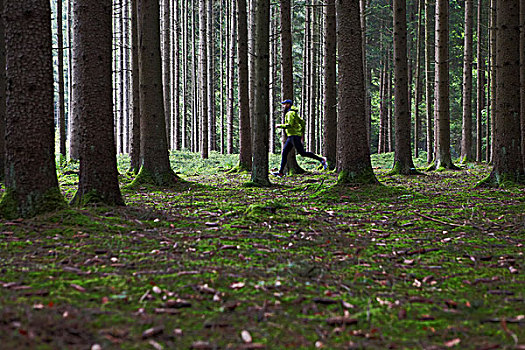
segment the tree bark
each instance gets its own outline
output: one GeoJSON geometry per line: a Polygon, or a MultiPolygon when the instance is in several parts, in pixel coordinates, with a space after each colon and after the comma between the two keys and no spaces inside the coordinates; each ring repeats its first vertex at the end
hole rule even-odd
{"type": "Polygon", "coordinates": [[[431,19],[432,18],[431,14],[432,4],[431,0],[425,0],[425,82],[426,119],[427,155],[427,163],[432,163],[434,156],[434,138],[433,123],[434,119],[433,108],[433,101],[432,92],[434,85],[432,80],[433,74],[431,64],[433,54],[432,50],[433,46],[431,37],[431,33],[434,32],[431,19]]]}
{"type": "Polygon", "coordinates": [[[173,95],[174,99],[173,104],[173,117],[174,119],[172,136],[173,138],[172,142],[174,150],[180,150],[181,148],[181,106],[181,54],[180,50],[181,30],[181,25],[182,15],[180,15],[180,11],[179,0],[174,0],[174,13],[173,18],[175,31],[173,40],[174,48],[174,82],[173,95]]]}
{"type": "Polygon", "coordinates": [[[65,116],[65,99],[64,76],[64,60],[63,29],[63,11],[62,0],[58,0],[56,5],[57,17],[57,40],[58,78],[58,117],[59,139],[59,151],[64,160],[67,155],[66,121],[65,116]]]}
{"type": "Polygon", "coordinates": [[[523,165],[521,149],[520,114],[520,75],[515,73],[519,70],[520,54],[519,50],[520,36],[520,0],[502,0],[498,2],[497,15],[497,48],[496,52],[497,76],[497,84],[496,88],[497,104],[495,118],[494,165],[492,172],[481,184],[503,186],[509,183],[525,183],[525,173],[523,165]]]}
{"type": "Polygon", "coordinates": [[[485,91],[484,87],[485,81],[485,70],[483,50],[484,35],[482,26],[483,20],[482,16],[483,2],[482,0],[478,0],[477,19],[477,31],[478,35],[477,54],[477,92],[476,115],[476,131],[477,135],[476,140],[476,161],[481,163],[483,154],[482,153],[483,136],[482,121],[483,116],[482,112],[484,104],[484,97],[485,91]]]}
{"type": "Polygon", "coordinates": [[[238,42],[237,46],[238,54],[238,71],[239,79],[238,96],[239,100],[240,142],[239,170],[251,171],[252,167],[252,152],[251,131],[249,91],[248,48],[248,31],[247,4],[246,0],[237,0],[238,22],[238,42]]]}
{"type": "Polygon", "coordinates": [[[251,182],[257,186],[270,186],[270,182],[268,178],[268,167],[269,161],[268,157],[269,143],[268,135],[269,87],[269,41],[270,5],[269,0],[256,0],[255,31],[254,43],[255,53],[255,82],[253,130],[253,158],[251,182]]]}
{"type": "MultiPolygon", "coordinates": [[[[522,165],[525,169],[525,0],[520,0],[520,51],[520,87],[521,85],[520,94],[520,104],[521,126],[521,145],[522,161],[522,165]]],[[[488,139],[488,132],[487,137],[488,139]]]]}
{"type": "Polygon", "coordinates": [[[208,141],[208,152],[215,151],[216,149],[216,125],[215,80],[215,35],[214,20],[215,22],[213,7],[214,0],[207,0],[207,26],[208,40],[207,38],[208,46],[207,52],[208,68],[208,86],[207,90],[208,94],[207,98],[208,100],[208,141]]]}
{"type": "Polygon", "coordinates": [[[52,56],[51,12],[49,0],[6,0],[4,13],[6,56],[6,78],[8,82],[6,92],[7,101],[6,108],[6,167],[5,192],[0,203],[0,214],[6,218],[29,217],[64,207],[65,203],[58,186],[55,161],[54,126],[54,90],[52,56]]]}
{"type": "Polygon", "coordinates": [[[463,120],[462,129],[461,152],[461,162],[469,162],[473,160],[472,149],[472,80],[473,44],[473,0],[465,0],[465,15],[464,30],[465,34],[464,43],[463,72],[463,112],[462,116],[463,120]]]}
{"type": "Polygon", "coordinates": [[[310,53],[309,55],[310,59],[309,64],[310,64],[309,75],[309,94],[308,105],[307,126],[308,135],[307,139],[308,147],[314,152],[316,152],[315,146],[316,144],[316,129],[317,107],[317,76],[316,72],[317,62],[317,25],[318,27],[316,12],[316,7],[314,7],[314,0],[312,0],[312,8],[310,12],[311,19],[310,22],[310,34],[309,49],[310,53]]]}
{"type": "Polygon", "coordinates": [[[144,183],[149,183],[160,186],[169,186],[175,184],[178,179],[170,167],[167,142],[162,84],[162,68],[160,48],[160,35],[159,2],[154,0],[138,0],[139,58],[140,100],[140,110],[142,166],[138,175],[132,185],[136,185],[144,183]]]}
{"type": "Polygon", "coordinates": [[[208,113],[208,67],[207,63],[208,57],[207,48],[208,44],[207,31],[207,0],[199,0],[199,71],[200,85],[199,90],[200,108],[199,112],[200,118],[200,145],[201,155],[203,159],[209,158],[208,139],[208,124],[209,126],[208,113]]]}
{"type": "Polygon", "coordinates": [[[231,155],[234,151],[234,136],[233,132],[234,128],[234,115],[235,103],[234,99],[235,85],[234,83],[235,79],[235,60],[236,42],[237,38],[236,29],[237,25],[235,13],[236,5],[236,0],[231,0],[231,18],[229,18],[231,28],[230,32],[231,38],[230,36],[229,58],[230,78],[228,82],[228,100],[227,123],[227,153],[231,155]]]}
{"type": "Polygon", "coordinates": [[[338,95],[339,99],[338,112],[338,133],[337,137],[338,159],[338,169],[339,173],[338,184],[376,184],[377,180],[372,169],[366,132],[366,121],[364,83],[361,30],[359,12],[359,5],[358,1],[336,0],[337,29],[337,39],[339,54],[339,86],[338,95]]]}
{"type": "Polygon", "coordinates": [[[329,169],[334,169],[336,165],[337,151],[337,97],[336,74],[336,49],[337,41],[335,0],[325,0],[325,6],[324,10],[325,20],[325,27],[324,66],[324,154],[327,160],[329,169]]]}
{"type": "Polygon", "coordinates": [[[437,0],[436,5],[436,55],[435,60],[436,64],[435,71],[435,75],[436,95],[435,99],[436,103],[435,108],[437,137],[436,138],[436,157],[432,168],[437,170],[442,169],[458,169],[452,162],[450,150],[450,117],[449,94],[449,46],[448,42],[449,38],[449,0],[437,0]]]}
{"type": "Polygon", "coordinates": [[[391,173],[407,175],[417,174],[412,158],[411,145],[411,124],[408,87],[408,76],[407,39],[406,0],[393,0],[394,32],[394,97],[395,105],[394,109],[395,115],[395,151],[394,164],[391,173]]]}
{"type": "MultiPolygon", "coordinates": [[[[294,101],[294,81],[293,77],[292,32],[291,9],[291,0],[281,0],[280,18],[281,20],[281,95],[282,99],[289,99],[294,101]]],[[[296,174],[301,174],[305,173],[305,170],[301,168],[297,161],[295,149],[294,149],[288,154],[286,167],[284,168],[285,173],[296,174]]],[[[284,133],[282,137],[283,142],[287,139],[284,133]]]]}
{"type": "MultiPolygon", "coordinates": [[[[0,15],[0,181],[3,181],[5,178],[5,171],[6,151],[5,144],[6,110],[6,61],[4,17],[0,15]]],[[[0,14],[3,14],[4,8],[4,0],[0,0],[0,14]]]]}
{"type": "Polygon", "coordinates": [[[140,105],[139,72],[138,41],[137,12],[137,0],[131,0],[131,17],[132,49],[132,127],[132,131],[130,157],[131,161],[130,166],[130,171],[135,174],[138,174],[141,166],[140,133],[140,105]]]}
{"type": "Polygon", "coordinates": [[[423,0],[417,0],[418,12],[417,28],[416,49],[415,74],[415,82],[414,103],[415,107],[414,122],[414,157],[417,158],[419,157],[419,152],[421,136],[421,125],[422,127],[421,119],[420,110],[419,106],[421,101],[421,58],[422,30],[423,32],[422,24],[423,0]]]}
{"type": "Polygon", "coordinates": [[[74,0],[73,4],[75,40],[73,44],[73,70],[79,84],[75,98],[79,109],[80,147],[80,170],[78,190],[71,202],[76,205],[84,206],[88,204],[101,203],[109,205],[124,205],[119,188],[114,131],[111,72],[112,68],[112,5],[111,0],[74,0]]]}
{"type": "Polygon", "coordinates": [[[490,163],[494,162],[493,161],[494,150],[495,126],[495,119],[497,107],[496,104],[496,92],[497,78],[496,69],[497,65],[496,58],[496,44],[497,40],[496,36],[497,18],[497,0],[490,0],[491,2],[490,10],[491,24],[491,28],[490,53],[492,65],[491,70],[491,80],[490,93],[491,97],[490,101],[491,119],[490,123],[491,127],[491,132],[490,137],[491,141],[490,154],[490,163]]]}
{"type": "Polygon", "coordinates": [[[161,36],[162,42],[162,78],[165,116],[166,120],[166,131],[168,146],[170,145],[171,125],[171,81],[170,77],[171,65],[171,54],[170,39],[171,35],[170,16],[170,2],[176,0],[162,0],[162,32],[161,36]]]}

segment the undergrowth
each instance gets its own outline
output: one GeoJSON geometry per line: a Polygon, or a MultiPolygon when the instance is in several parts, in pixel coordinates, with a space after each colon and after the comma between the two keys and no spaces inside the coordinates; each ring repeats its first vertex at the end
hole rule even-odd
{"type": "MultiPolygon", "coordinates": [[[[525,190],[519,187],[504,189],[473,189],[474,184],[490,172],[487,166],[467,163],[461,171],[447,171],[414,177],[386,175],[393,162],[392,153],[373,157],[373,165],[381,186],[334,186],[337,174],[318,170],[316,163],[297,158],[309,174],[272,179],[272,188],[243,188],[250,174],[226,174],[238,162],[236,157],[212,153],[208,161],[186,152],[171,153],[172,169],[187,182],[181,187],[167,190],[144,186],[131,190],[123,189],[126,208],[89,207],[81,210],[66,209],[32,219],[0,221],[0,340],[3,348],[34,349],[89,348],[98,343],[102,349],[189,348],[214,349],[222,348],[269,349],[302,348],[430,349],[453,348],[464,349],[513,348],[524,345],[523,249],[525,228],[525,190]]],[[[61,165],[59,180],[65,197],[73,195],[78,181],[78,164],[61,165]]],[[[122,189],[134,179],[128,174],[129,158],[118,159],[122,189]]],[[[420,170],[425,166],[424,154],[415,164],[420,170]]],[[[277,167],[279,155],[271,156],[271,167],[277,167]]]]}

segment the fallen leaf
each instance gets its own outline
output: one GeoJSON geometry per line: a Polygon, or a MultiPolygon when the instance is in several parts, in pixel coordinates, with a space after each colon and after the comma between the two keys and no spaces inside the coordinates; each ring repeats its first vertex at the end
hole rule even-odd
{"type": "Polygon", "coordinates": [[[250,333],[248,331],[244,330],[241,333],[241,337],[244,342],[247,343],[251,343],[252,341],[252,337],[250,333]]]}
{"type": "Polygon", "coordinates": [[[444,345],[449,348],[453,347],[457,345],[461,342],[461,339],[457,338],[454,339],[446,342],[445,341],[444,345]]]}
{"type": "Polygon", "coordinates": [[[336,326],[337,325],[350,325],[358,323],[358,320],[354,318],[352,318],[341,316],[335,316],[337,317],[332,317],[327,319],[326,321],[328,325],[336,326]]]}
{"type": "Polygon", "coordinates": [[[145,339],[150,338],[163,333],[164,329],[164,327],[163,326],[160,326],[156,327],[150,328],[143,332],[142,335],[142,339],[145,339]]]}
{"type": "Polygon", "coordinates": [[[153,340],[149,340],[149,342],[148,342],[154,349],[158,350],[162,350],[163,348],[163,346],[157,342],[153,340]]]}
{"type": "Polygon", "coordinates": [[[76,290],[82,293],[86,292],[86,289],[83,287],[77,284],[70,284],[71,287],[76,290]]]}
{"type": "Polygon", "coordinates": [[[243,282],[235,282],[230,285],[231,290],[232,289],[241,289],[245,287],[245,283],[243,282]]]}

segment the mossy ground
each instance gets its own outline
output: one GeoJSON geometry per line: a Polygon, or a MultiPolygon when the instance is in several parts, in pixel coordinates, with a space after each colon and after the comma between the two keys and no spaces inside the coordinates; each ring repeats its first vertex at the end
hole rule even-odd
{"type": "MultiPolygon", "coordinates": [[[[83,210],[67,209],[33,219],[0,221],[0,340],[3,348],[36,349],[88,348],[96,343],[104,349],[149,349],[159,344],[166,348],[188,349],[199,341],[206,342],[209,348],[258,348],[242,343],[240,332],[246,329],[256,343],[271,349],[323,347],[329,349],[444,348],[455,345],[457,349],[509,348],[525,343],[524,296],[525,188],[472,188],[491,171],[487,166],[468,164],[460,171],[446,171],[414,177],[386,175],[392,165],[392,154],[373,158],[374,170],[383,186],[334,186],[338,174],[316,171],[316,162],[300,162],[310,174],[273,179],[271,188],[244,188],[250,174],[225,174],[237,161],[236,157],[213,154],[210,160],[200,160],[196,154],[173,153],[173,168],[187,183],[173,190],[144,187],[122,191],[128,207],[120,208],[91,207],[83,210]],[[143,331],[160,326],[163,331],[144,339],[143,331]]],[[[74,164],[60,170],[61,188],[68,199],[73,195],[77,179],[74,164]]],[[[123,187],[134,179],[128,175],[120,175],[123,187]]],[[[129,167],[126,159],[120,159],[121,174],[129,167]]],[[[279,156],[271,157],[272,166],[278,165],[279,156]]]]}

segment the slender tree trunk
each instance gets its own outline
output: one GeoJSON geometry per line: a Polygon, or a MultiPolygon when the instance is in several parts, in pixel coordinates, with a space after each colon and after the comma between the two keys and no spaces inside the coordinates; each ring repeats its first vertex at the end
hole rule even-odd
{"type": "Polygon", "coordinates": [[[63,11],[62,0],[57,0],[56,6],[57,16],[57,30],[58,72],[58,116],[59,138],[59,151],[64,160],[67,155],[67,151],[66,146],[67,142],[66,133],[65,104],[64,74],[63,29],[63,11]]]}
{"type": "Polygon", "coordinates": [[[163,86],[164,106],[166,121],[166,132],[168,145],[170,145],[171,127],[171,81],[170,77],[171,65],[171,54],[170,39],[171,35],[170,16],[170,2],[176,0],[162,0],[162,32],[161,36],[162,40],[162,74],[163,78],[162,82],[163,86]]]}
{"type": "Polygon", "coordinates": [[[464,43],[463,74],[463,121],[462,130],[461,153],[461,158],[462,162],[468,162],[473,160],[472,149],[472,73],[473,51],[473,0],[465,0],[465,19],[464,30],[465,34],[464,43]]]}
{"type": "Polygon", "coordinates": [[[367,0],[360,0],[360,20],[362,36],[362,50],[364,71],[365,87],[366,104],[365,104],[367,120],[367,133],[369,142],[370,144],[371,128],[371,105],[369,97],[370,93],[369,74],[366,54],[368,41],[366,34],[367,23],[366,22],[366,16],[367,0]]]}
{"type": "Polygon", "coordinates": [[[184,32],[182,36],[183,43],[182,52],[183,52],[182,57],[182,86],[183,90],[182,95],[183,99],[182,104],[181,127],[181,147],[184,151],[188,149],[192,146],[188,139],[188,121],[189,99],[190,98],[188,82],[189,78],[188,69],[188,38],[188,28],[189,30],[188,21],[188,7],[183,4],[182,9],[183,30],[184,32]]]}
{"type": "Polygon", "coordinates": [[[380,69],[380,83],[379,87],[380,93],[379,121],[378,150],[378,154],[385,153],[385,143],[386,121],[386,103],[385,99],[386,91],[385,84],[386,86],[386,68],[387,62],[384,55],[382,57],[383,63],[380,69]]]}
{"type": "Polygon", "coordinates": [[[268,138],[269,84],[269,42],[270,4],[269,0],[256,0],[255,31],[254,35],[255,61],[255,84],[253,126],[253,146],[252,183],[258,186],[270,186],[270,182],[268,178],[268,166],[269,162],[268,155],[268,138]]]}
{"type": "Polygon", "coordinates": [[[433,47],[431,33],[435,31],[431,20],[432,0],[425,0],[425,90],[426,112],[426,133],[427,143],[426,147],[427,151],[427,161],[430,165],[434,158],[434,139],[433,122],[434,118],[433,109],[433,101],[432,92],[434,87],[433,79],[432,81],[433,74],[431,64],[433,53],[432,49],[433,47]]]}
{"type": "Polygon", "coordinates": [[[176,151],[181,149],[181,96],[183,93],[181,90],[181,54],[180,50],[181,30],[181,24],[182,16],[179,15],[180,11],[179,0],[174,0],[174,13],[173,18],[175,31],[173,40],[174,46],[174,90],[173,98],[174,96],[173,116],[174,120],[173,131],[173,147],[176,151]]]}
{"type": "Polygon", "coordinates": [[[325,0],[325,6],[324,10],[325,20],[325,24],[324,71],[324,133],[324,154],[326,157],[329,168],[334,169],[336,165],[337,157],[337,97],[336,74],[336,46],[337,42],[336,33],[336,21],[335,0],[325,0]]]}
{"type": "Polygon", "coordinates": [[[407,39],[406,0],[393,0],[394,28],[394,76],[395,126],[395,154],[394,165],[391,173],[409,175],[417,173],[412,159],[411,144],[411,125],[409,98],[408,76],[407,39]]]}
{"type": "Polygon", "coordinates": [[[216,150],[216,118],[215,87],[215,35],[214,20],[215,22],[213,7],[214,0],[207,0],[207,17],[208,49],[207,53],[208,67],[208,97],[207,95],[208,103],[208,148],[209,152],[216,150]]]}
{"type": "Polygon", "coordinates": [[[457,169],[452,162],[450,150],[450,119],[449,96],[449,46],[448,42],[449,38],[449,0],[437,0],[436,5],[436,66],[435,71],[436,87],[435,108],[437,137],[436,140],[436,156],[434,166],[435,169],[457,169]]]}
{"type": "Polygon", "coordinates": [[[137,0],[131,0],[131,22],[132,44],[132,130],[130,160],[131,158],[130,171],[137,175],[141,167],[140,132],[140,101],[139,78],[138,35],[137,18],[137,0]]]}
{"type": "MultiPolygon", "coordinates": [[[[291,0],[281,0],[280,16],[281,22],[281,95],[282,99],[289,99],[294,101],[294,81],[293,77],[292,32],[291,0]]],[[[293,174],[301,174],[306,171],[300,167],[296,159],[296,154],[295,149],[288,154],[286,167],[283,171],[293,174]]],[[[283,142],[285,141],[286,137],[283,133],[283,142]]],[[[303,101],[303,106],[306,106],[304,99],[303,101]]]]}
{"type": "Polygon", "coordinates": [[[237,25],[235,13],[236,5],[236,0],[231,0],[231,6],[232,12],[230,20],[230,36],[229,58],[230,78],[228,84],[228,101],[227,124],[227,153],[231,155],[234,151],[234,113],[235,103],[234,98],[235,86],[234,82],[235,78],[235,57],[236,45],[235,45],[237,37],[236,30],[237,25]]]}
{"type": "Polygon", "coordinates": [[[207,50],[208,46],[207,39],[208,41],[207,24],[207,0],[199,0],[199,70],[200,74],[199,76],[200,80],[199,85],[200,112],[200,145],[201,155],[203,159],[209,158],[208,139],[208,128],[209,122],[208,118],[209,114],[208,107],[208,86],[208,55],[207,50]]]}
{"type": "Polygon", "coordinates": [[[338,184],[364,184],[377,183],[371,164],[367,135],[362,131],[366,129],[366,120],[363,65],[362,49],[362,41],[359,12],[359,5],[358,1],[336,0],[337,30],[337,39],[339,54],[339,85],[338,95],[339,99],[338,112],[338,133],[337,137],[338,159],[338,167],[339,172],[338,184]]]}
{"type": "Polygon", "coordinates": [[[496,70],[497,66],[496,56],[497,30],[497,0],[491,0],[490,12],[491,22],[491,30],[490,53],[492,65],[491,70],[491,80],[490,93],[491,97],[490,101],[491,119],[490,126],[491,124],[491,133],[490,137],[491,141],[490,154],[490,163],[494,163],[493,162],[495,139],[495,121],[497,108],[496,103],[496,96],[497,74],[496,70]]]}
{"type": "MultiPolygon", "coordinates": [[[[4,17],[2,15],[0,18],[0,181],[3,181],[5,178],[5,171],[6,151],[5,144],[6,110],[6,61],[4,17]]],[[[3,14],[4,8],[4,4],[5,0],[0,0],[0,14],[3,14]]]]}
{"type": "Polygon", "coordinates": [[[476,140],[476,161],[481,163],[482,159],[483,131],[482,126],[482,112],[484,105],[484,97],[485,91],[484,87],[485,79],[485,73],[483,49],[483,44],[484,40],[482,12],[483,6],[483,0],[478,0],[477,21],[477,31],[478,35],[477,48],[477,97],[476,120],[476,131],[477,135],[476,140]]]}
{"type": "MultiPolygon", "coordinates": [[[[520,94],[520,104],[521,126],[521,143],[522,163],[522,167],[525,167],[525,0],[520,0],[520,51],[520,87],[521,85],[520,94]]],[[[522,173],[525,173],[525,169],[524,169],[522,173]]],[[[487,137],[488,139],[488,132],[487,137]]],[[[488,150],[488,144],[487,147],[488,150]]]]}
{"type": "Polygon", "coordinates": [[[79,109],[80,137],[80,172],[78,189],[71,202],[77,205],[83,205],[95,203],[102,203],[110,205],[124,205],[119,188],[114,133],[111,72],[112,66],[112,5],[111,0],[74,0],[73,4],[75,39],[73,49],[73,67],[79,86],[75,96],[79,109]]]}
{"type": "Polygon", "coordinates": [[[192,79],[192,95],[191,99],[192,105],[192,124],[191,122],[192,130],[191,134],[192,146],[192,152],[199,152],[199,142],[200,138],[199,127],[199,114],[200,116],[199,107],[199,85],[197,69],[198,69],[197,35],[198,35],[197,9],[198,1],[193,1],[191,6],[192,10],[191,16],[192,22],[191,38],[192,52],[192,63],[191,67],[192,79]]]}
{"type": "Polygon", "coordinates": [[[119,122],[119,154],[123,154],[125,149],[125,88],[125,76],[124,72],[125,68],[124,55],[125,50],[124,39],[124,6],[125,0],[120,0],[119,3],[120,9],[119,13],[119,17],[117,20],[119,29],[118,33],[117,46],[119,54],[118,61],[118,74],[119,116],[118,114],[119,122]]]}
{"type": "Polygon", "coordinates": [[[5,192],[0,203],[0,213],[6,218],[29,217],[64,207],[64,200],[58,186],[55,161],[54,127],[52,45],[50,1],[44,0],[6,0],[4,11],[6,58],[7,97],[6,112],[6,167],[5,192]]]}
{"type": "Polygon", "coordinates": [[[70,80],[71,78],[70,86],[69,101],[70,107],[69,105],[68,121],[69,125],[68,129],[69,133],[69,158],[73,161],[78,161],[79,157],[79,136],[77,112],[77,107],[75,101],[75,94],[78,86],[76,82],[75,74],[72,71],[72,52],[71,48],[74,41],[75,40],[72,27],[73,17],[71,6],[72,0],[68,0],[68,14],[69,38],[69,60],[70,80]]]}
{"type": "MultiPolygon", "coordinates": [[[[386,92],[387,106],[386,121],[387,129],[385,134],[386,140],[386,152],[393,152],[394,148],[392,137],[392,106],[393,99],[392,92],[392,72],[390,69],[387,71],[386,86],[386,92]]],[[[388,60],[390,63],[390,50],[388,56],[388,60]]]]}
{"type": "Polygon", "coordinates": [[[525,172],[522,161],[520,121],[520,75],[515,73],[519,70],[520,54],[519,50],[520,36],[520,0],[503,0],[498,2],[497,15],[497,73],[497,85],[496,89],[497,99],[497,105],[495,117],[495,129],[494,168],[488,178],[482,181],[482,185],[495,185],[503,186],[509,183],[525,183],[525,172]]]}
{"type": "Polygon", "coordinates": [[[225,37],[226,37],[224,28],[225,8],[227,8],[227,5],[225,5],[224,0],[220,0],[220,28],[221,26],[220,35],[220,75],[220,115],[220,141],[220,151],[223,155],[225,152],[225,130],[224,126],[225,104],[225,92],[226,78],[225,65],[226,67],[224,55],[225,49],[225,37]]]}
{"type": "Polygon", "coordinates": [[[416,49],[415,77],[415,88],[414,97],[415,101],[414,103],[415,107],[414,128],[414,157],[417,158],[419,157],[419,152],[421,136],[421,121],[420,108],[419,108],[421,100],[421,53],[422,35],[423,27],[422,29],[423,0],[417,0],[418,12],[417,28],[416,49]]]}
{"type": "Polygon", "coordinates": [[[160,48],[160,33],[159,2],[154,0],[138,0],[139,58],[139,62],[141,129],[141,139],[142,167],[133,184],[150,183],[161,186],[169,186],[174,184],[178,179],[170,167],[166,132],[164,104],[162,85],[162,66],[160,48]]]}
{"type": "Polygon", "coordinates": [[[312,9],[310,12],[311,17],[310,32],[310,41],[309,45],[310,57],[310,68],[309,70],[310,76],[308,80],[310,81],[309,87],[309,98],[308,102],[309,104],[307,120],[308,122],[308,131],[309,135],[308,140],[308,146],[315,152],[316,137],[317,99],[317,76],[316,72],[317,60],[317,29],[318,23],[316,14],[315,1],[312,0],[312,9]]]}
{"type": "Polygon", "coordinates": [[[238,53],[238,63],[239,85],[238,91],[239,105],[240,137],[240,146],[239,169],[244,170],[251,171],[252,165],[252,152],[251,131],[249,91],[248,51],[248,32],[247,9],[247,4],[246,0],[237,0],[238,22],[238,43],[237,47],[238,53]]]}

